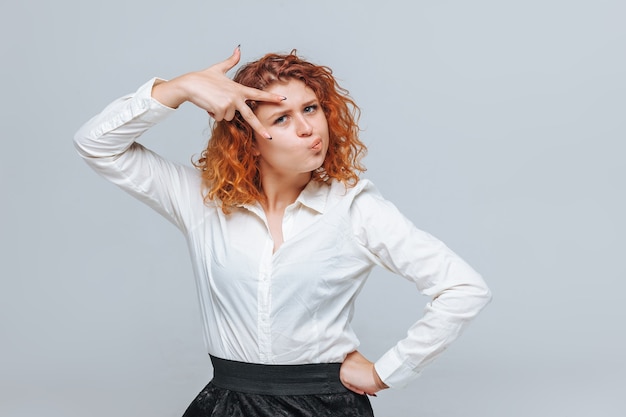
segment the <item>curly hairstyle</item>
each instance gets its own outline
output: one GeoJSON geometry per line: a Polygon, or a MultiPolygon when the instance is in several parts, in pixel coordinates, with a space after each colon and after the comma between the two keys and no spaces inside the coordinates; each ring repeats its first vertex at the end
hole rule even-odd
{"type": "MultiPolygon", "coordinates": [[[[293,79],[301,80],[314,91],[327,120],[329,129],[329,146],[323,165],[313,172],[312,180],[325,182],[334,179],[352,187],[358,182],[360,173],[365,171],[365,167],[360,162],[367,152],[367,147],[358,139],[360,109],[350,97],[347,90],[339,86],[330,68],[313,64],[302,59],[296,55],[296,50],[292,50],[289,55],[268,54],[258,60],[242,66],[236,73],[233,80],[245,86],[261,89],[265,89],[275,82],[283,82],[293,79]]],[[[211,137],[206,148],[194,164],[202,173],[203,184],[205,188],[204,201],[219,200],[223,211],[228,214],[233,206],[264,201],[257,158],[252,149],[255,138],[254,131],[237,111],[234,119],[230,121],[222,120],[213,124],[211,137]]],[[[254,111],[257,105],[256,101],[248,101],[248,106],[254,111]]]]}

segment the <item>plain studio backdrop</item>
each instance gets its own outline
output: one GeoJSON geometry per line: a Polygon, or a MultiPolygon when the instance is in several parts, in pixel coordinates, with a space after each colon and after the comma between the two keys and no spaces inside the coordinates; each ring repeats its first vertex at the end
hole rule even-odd
{"type": "MultiPolygon", "coordinates": [[[[286,1],[152,1],[4,0],[0,8],[2,107],[1,111],[0,416],[97,417],[178,416],[212,375],[203,344],[197,298],[183,235],[160,216],[97,176],[76,154],[71,140],[78,127],[112,100],[135,89],[153,76],[169,78],[222,61],[241,43],[245,63],[269,52],[288,52],[294,48],[312,62],[328,65],[362,108],[362,138],[369,148],[366,175],[419,227],[439,237],[483,274],[494,293],[494,300],[453,346],[406,389],[385,391],[372,401],[378,417],[626,416],[625,234],[626,7],[624,1],[286,1]]],[[[376,268],[359,299],[354,323],[365,355],[374,360],[401,338],[427,302],[410,282],[376,268]]],[[[187,163],[207,144],[209,120],[204,112],[186,103],[179,111],[140,139],[144,144],[171,159],[187,163]]]]}

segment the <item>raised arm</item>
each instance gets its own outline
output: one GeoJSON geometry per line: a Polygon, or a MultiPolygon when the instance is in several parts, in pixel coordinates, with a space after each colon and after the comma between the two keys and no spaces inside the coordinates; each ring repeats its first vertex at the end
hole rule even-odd
{"type": "Polygon", "coordinates": [[[75,135],[74,140],[78,152],[92,168],[105,178],[154,208],[180,227],[184,227],[183,203],[191,198],[198,198],[201,189],[199,173],[194,168],[173,163],[135,142],[139,137],[174,111],[183,102],[188,101],[205,110],[217,120],[232,119],[238,110],[261,136],[265,134],[264,130],[245,100],[280,102],[284,97],[241,85],[228,78],[225,73],[239,62],[240,52],[238,47],[230,58],[202,71],[188,73],[167,81],[153,79],[142,86],[134,93],[126,95],[114,101],[80,128],[75,135]]]}

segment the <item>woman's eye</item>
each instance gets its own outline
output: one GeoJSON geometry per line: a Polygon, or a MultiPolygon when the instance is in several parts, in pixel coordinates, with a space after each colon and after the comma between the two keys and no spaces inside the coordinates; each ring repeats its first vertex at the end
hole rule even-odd
{"type": "Polygon", "coordinates": [[[274,124],[280,124],[285,122],[287,118],[286,116],[282,116],[278,118],[274,121],[274,124]]]}
{"type": "Polygon", "coordinates": [[[317,111],[318,105],[310,105],[305,107],[304,110],[305,113],[310,113],[315,112],[316,109],[317,111]]]}

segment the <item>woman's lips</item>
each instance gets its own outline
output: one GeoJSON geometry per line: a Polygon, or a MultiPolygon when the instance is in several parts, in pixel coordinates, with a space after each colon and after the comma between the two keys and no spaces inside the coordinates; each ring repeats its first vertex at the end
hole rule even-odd
{"type": "Polygon", "coordinates": [[[311,147],[311,149],[316,150],[321,150],[322,146],[322,140],[318,138],[313,143],[311,147]]]}

